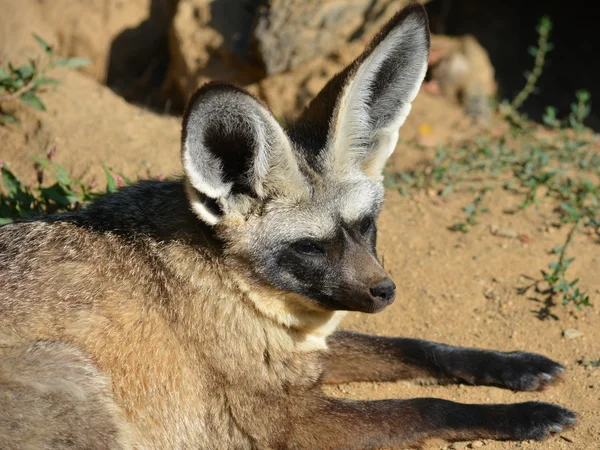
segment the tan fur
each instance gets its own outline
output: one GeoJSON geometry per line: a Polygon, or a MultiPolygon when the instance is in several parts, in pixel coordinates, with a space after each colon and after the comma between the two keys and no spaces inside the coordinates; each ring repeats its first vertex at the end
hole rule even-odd
{"type": "Polygon", "coordinates": [[[117,450],[133,448],[131,431],[120,408],[115,404],[108,377],[100,372],[86,356],[76,348],[63,342],[41,341],[21,342],[11,337],[0,337],[0,439],[0,447],[6,450],[27,450],[76,448],[117,450]]]}
{"type": "MultiPolygon", "coordinates": [[[[203,260],[187,248],[177,244],[145,249],[161,264],[151,266],[114,236],[96,237],[68,225],[51,225],[41,223],[26,225],[27,233],[22,236],[13,225],[2,228],[3,238],[14,233],[9,252],[26,242],[30,249],[14,259],[9,273],[0,269],[4,282],[0,295],[0,328],[20,340],[28,341],[40,339],[71,343],[91,356],[97,366],[111,375],[116,400],[126,414],[140,448],[250,448],[250,443],[241,426],[234,421],[228,408],[225,387],[230,384],[241,390],[259,380],[266,393],[286,379],[293,384],[314,382],[317,376],[312,365],[287,367],[284,362],[294,353],[302,353],[307,342],[312,341],[327,321],[316,323],[323,314],[307,312],[306,323],[298,322],[290,334],[287,325],[264,315],[252,300],[263,292],[236,283],[227,265],[203,260]],[[204,427],[218,431],[219,441],[202,441],[204,427]],[[242,336],[253,337],[233,342],[227,337],[233,327],[242,336]],[[37,283],[22,284],[17,278],[19,273],[35,278],[37,283]],[[19,283],[19,291],[7,289],[12,282],[19,283]],[[164,291],[154,287],[161,278],[165,285],[164,291]],[[266,354],[271,364],[266,368],[263,363],[266,354]]],[[[327,313],[335,322],[339,320],[336,314],[327,313]]]]}

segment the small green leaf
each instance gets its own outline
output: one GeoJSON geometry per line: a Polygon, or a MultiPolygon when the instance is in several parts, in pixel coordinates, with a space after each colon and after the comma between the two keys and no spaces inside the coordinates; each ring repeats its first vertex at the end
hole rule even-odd
{"type": "Polygon", "coordinates": [[[76,57],[70,58],[60,58],[55,61],[55,65],[75,69],[91,64],[90,60],[86,58],[76,57]]]}
{"type": "Polygon", "coordinates": [[[51,160],[51,164],[54,170],[54,175],[58,182],[62,185],[67,186],[71,185],[72,181],[68,174],[68,173],[64,167],[57,163],[51,160]]]}
{"type": "Polygon", "coordinates": [[[46,158],[42,158],[34,155],[30,157],[38,163],[45,169],[50,170],[50,161],[46,158]]]}
{"type": "Polygon", "coordinates": [[[472,204],[468,204],[470,205],[466,205],[463,209],[466,215],[468,216],[472,216],[474,213],[476,209],[476,205],[472,204]]]}
{"type": "Polygon", "coordinates": [[[469,229],[467,223],[463,222],[458,222],[449,227],[449,230],[452,231],[464,233],[468,233],[469,229]]]}
{"type": "Polygon", "coordinates": [[[28,91],[20,96],[20,100],[32,108],[38,110],[46,111],[46,108],[44,104],[32,91],[28,91]]]}
{"type": "Polygon", "coordinates": [[[538,53],[538,49],[535,47],[531,46],[528,48],[528,52],[531,56],[536,57],[538,53]]]}
{"type": "Polygon", "coordinates": [[[442,189],[439,195],[441,196],[445,196],[448,195],[454,191],[454,186],[452,185],[448,185],[442,189]]]}
{"type": "Polygon", "coordinates": [[[14,72],[21,78],[25,79],[29,78],[33,76],[35,72],[35,67],[32,65],[23,65],[15,70],[14,72]]]}
{"type": "Polygon", "coordinates": [[[72,182],[70,178],[66,169],[59,164],[46,158],[42,158],[35,155],[31,157],[45,169],[49,171],[52,175],[61,185],[65,186],[69,186],[72,182]]]}
{"type": "Polygon", "coordinates": [[[107,181],[107,187],[106,189],[109,193],[118,191],[118,186],[116,181],[114,177],[106,167],[104,167],[103,166],[107,181]]]}
{"type": "Polygon", "coordinates": [[[15,175],[10,171],[6,165],[3,165],[1,168],[2,181],[10,197],[15,197],[18,193],[22,191],[22,187],[21,183],[15,175]]]}
{"type": "Polygon", "coordinates": [[[564,279],[562,279],[553,287],[553,291],[556,292],[562,292],[567,293],[569,290],[569,286],[564,279]]]}
{"type": "Polygon", "coordinates": [[[577,211],[578,210],[567,203],[562,203],[560,206],[561,209],[570,216],[571,219],[579,219],[581,214],[577,211]]]}
{"type": "Polygon", "coordinates": [[[49,77],[40,77],[35,79],[34,78],[33,82],[36,86],[48,84],[53,85],[59,85],[60,83],[59,81],[53,78],[49,77]]]}
{"type": "Polygon", "coordinates": [[[2,125],[11,124],[15,124],[19,123],[18,119],[13,115],[9,113],[1,113],[0,116],[0,124],[2,125]]]}
{"type": "Polygon", "coordinates": [[[0,217],[0,226],[3,225],[5,225],[13,222],[13,219],[10,218],[0,217]]]}
{"type": "Polygon", "coordinates": [[[8,92],[13,92],[22,87],[26,84],[25,83],[23,79],[12,77],[14,78],[9,78],[0,81],[0,86],[4,87],[8,92]]]}
{"type": "Polygon", "coordinates": [[[49,54],[47,55],[51,55],[53,54],[52,47],[46,42],[38,35],[35,33],[33,33],[33,36],[36,40],[45,53],[49,54]]]}
{"type": "Polygon", "coordinates": [[[47,200],[51,200],[60,206],[67,207],[71,205],[76,202],[78,198],[76,194],[66,189],[58,183],[56,183],[51,186],[47,188],[40,188],[40,192],[47,200]]]}
{"type": "Polygon", "coordinates": [[[5,68],[1,67],[0,68],[0,82],[1,82],[10,78],[10,74],[9,73],[5,68]]]}

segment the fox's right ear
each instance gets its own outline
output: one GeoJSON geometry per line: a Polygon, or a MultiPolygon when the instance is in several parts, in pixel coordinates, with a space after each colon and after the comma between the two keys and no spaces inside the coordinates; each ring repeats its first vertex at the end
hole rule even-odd
{"type": "Polygon", "coordinates": [[[297,121],[288,130],[292,139],[302,142],[313,150],[308,154],[325,170],[342,175],[359,171],[378,181],[382,180],[382,171],[385,163],[395,148],[399,135],[398,131],[404,122],[425,75],[428,64],[430,41],[427,15],[422,5],[411,4],[396,14],[373,40],[364,52],[347,68],[332,79],[309,105],[297,121]]]}
{"type": "Polygon", "coordinates": [[[184,115],[182,135],[182,161],[187,180],[187,188],[192,207],[200,219],[213,226],[225,214],[232,213],[242,195],[258,198],[285,192],[288,187],[295,182],[302,182],[303,178],[299,170],[288,139],[284,131],[266,106],[246,91],[229,84],[211,82],[199,89],[191,99],[184,115]]]}

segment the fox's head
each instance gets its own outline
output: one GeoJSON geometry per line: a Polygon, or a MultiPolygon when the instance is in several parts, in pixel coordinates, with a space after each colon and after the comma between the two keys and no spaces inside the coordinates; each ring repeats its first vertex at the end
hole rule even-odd
{"type": "Polygon", "coordinates": [[[384,196],[382,169],[397,144],[399,129],[406,119],[426,72],[429,52],[429,33],[426,14],[422,6],[416,5],[401,10],[381,31],[360,57],[330,81],[297,119],[286,126],[280,125],[266,105],[242,89],[226,84],[210,83],[198,90],[189,103],[184,117],[182,143],[182,156],[189,199],[196,216],[211,226],[224,243],[226,256],[248,270],[253,280],[283,291],[299,294],[321,309],[377,312],[392,302],[395,295],[395,285],[388,277],[376,255],[376,223],[384,196]]]}

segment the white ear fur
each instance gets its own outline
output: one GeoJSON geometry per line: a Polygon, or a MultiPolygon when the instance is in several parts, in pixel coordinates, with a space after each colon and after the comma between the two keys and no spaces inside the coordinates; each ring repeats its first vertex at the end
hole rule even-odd
{"type": "Polygon", "coordinates": [[[187,190],[192,207],[201,219],[211,225],[216,224],[221,218],[209,209],[202,195],[214,200],[224,213],[233,202],[229,202],[235,182],[240,183],[258,197],[264,197],[273,183],[299,173],[288,138],[282,128],[267,109],[258,101],[248,93],[232,86],[220,84],[209,84],[199,90],[190,102],[184,118],[182,146],[182,160],[185,173],[189,184],[187,190]],[[235,173],[236,180],[231,178],[232,166],[235,173]],[[247,159],[248,167],[243,165],[247,159]]]}
{"type": "Polygon", "coordinates": [[[382,32],[383,37],[376,37],[371,50],[367,49],[366,56],[362,61],[358,60],[358,66],[344,88],[336,106],[336,110],[328,139],[332,156],[333,170],[339,172],[346,172],[357,167],[373,178],[380,179],[384,165],[393,152],[399,138],[399,129],[403,124],[411,109],[411,104],[418,92],[427,70],[429,54],[429,33],[426,15],[422,7],[409,7],[410,11],[401,11],[382,32]]]}

